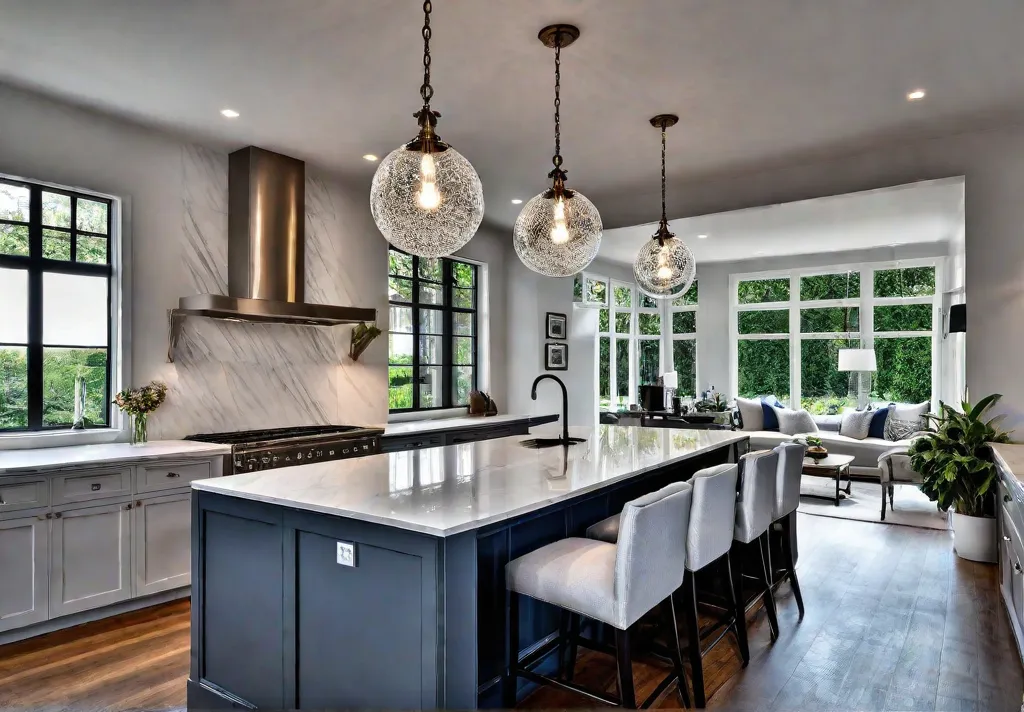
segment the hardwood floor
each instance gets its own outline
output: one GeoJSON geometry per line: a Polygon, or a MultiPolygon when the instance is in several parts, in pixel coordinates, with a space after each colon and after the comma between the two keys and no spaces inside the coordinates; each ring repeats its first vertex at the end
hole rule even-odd
{"type": "MultiPolygon", "coordinates": [[[[803,515],[800,519],[800,579],[808,613],[800,622],[787,584],[779,591],[780,640],[770,645],[764,612],[750,615],[751,664],[743,670],[730,636],[704,660],[710,708],[750,712],[794,710],[1020,710],[1024,679],[996,585],[996,568],[960,560],[953,554],[949,533],[803,515]]],[[[189,605],[181,601],[0,647],[0,709],[91,710],[161,709],[184,706],[189,658],[189,605]]],[[[576,680],[614,692],[615,668],[611,657],[583,652],[578,660],[576,680]]],[[[545,687],[528,698],[522,707],[548,709],[593,706],[575,695],[545,687]]],[[[663,667],[638,661],[634,667],[638,698],[643,698],[663,674],[663,667]]],[[[674,690],[660,700],[662,709],[679,706],[674,690]]]]}

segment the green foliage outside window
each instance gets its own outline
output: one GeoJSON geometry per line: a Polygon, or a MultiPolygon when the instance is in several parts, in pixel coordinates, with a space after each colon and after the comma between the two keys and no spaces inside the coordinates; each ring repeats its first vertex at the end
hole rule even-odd
{"type": "Polygon", "coordinates": [[[696,306],[698,303],[698,281],[694,280],[689,289],[683,294],[675,298],[672,303],[672,306],[696,306]]]}
{"type": "Polygon", "coordinates": [[[747,398],[753,398],[761,395],[774,394],[784,403],[788,400],[790,387],[789,376],[789,339],[772,339],[770,340],[739,340],[738,345],[738,395],[747,398]]]}
{"type": "Polygon", "coordinates": [[[695,397],[696,371],[696,340],[680,340],[672,341],[672,365],[678,376],[678,385],[677,394],[683,397],[695,397]]]}
{"type": "Polygon", "coordinates": [[[674,312],[672,316],[673,334],[681,334],[696,333],[696,312],[690,311],[685,312],[674,312]]]}
{"type": "Polygon", "coordinates": [[[859,309],[855,307],[828,307],[824,308],[804,309],[800,311],[800,327],[801,333],[834,333],[855,332],[859,331],[859,309]]]}
{"type": "MultiPolygon", "coordinates": [[[[73,421],[75,384],[76,376],[81,375],[86,389],[85,412],[86,425],[105,425],[108,413],[106,388],[107,370],[105,349],[79,349],[45,348],[43,360],[43,425],[48,426],[71,425],[73,421]]],[[[27,349],[23,347],[0,347],[0,429],[26,428],[28,424],[27,364],[27,349]]]]}
{"type": "Polygon", "coordinates": [[[931,355],[932,338],[929,334],[921,337],[897,338],[875,338],[874,345],[878,366],[871,398],[892,402],[917,403],[931,400],[932,390],[931,355]]]}
{"type": "Polygon", "coordinates": [[[882,332],[893,331],[931,331],[933,309],[931,304],[909,304],[874,307],[874,330],[882,332]]]}
{"type": "Polygon", "coordinates": [[[741,281],[738,285],[738,299],[740,304],[744,304],[789,301],[790,295],[790,278],[778,278],[776,279],[753,280],[741,281]]]}
{"type": "Polygon", "coordinates": [[[800,300],[805,301],[842,299],[849,298],[860,298],[860,271],[856,272],[809,276],[800,278],[800,300]]]}
{"type": "Polygon", "coordinates": [[[850,387],[850,373],[838,371],[838,350],[844,348],[859,348],[859,341],[842,339],[803,339],[801,343],[801,407],[814,414],[837,414],[845,407],[857,405],[856,398],[849,397],[850,387]]]}
{"type": "Polygon", "coordinates": [[[935,267],[919,267],[917,268],[904,268],[888,270],[879,270],[874,273],[874,296],[883,298],[894,297],[917,297],[935,295],[935,267]]]}
{"type": "Polygon", "coordinates": [[[747,311],[738,313],[738,334],[785,334],[789,332],[789,310],[769,310],[767,311],[747,311]]]}
{"type": "Polygon", "coordinates": [[[638,319],[639,333],[643,335],[659,336],[661,332],[661,318],[660,314],[652,313],[638,313],[638,319]]]}

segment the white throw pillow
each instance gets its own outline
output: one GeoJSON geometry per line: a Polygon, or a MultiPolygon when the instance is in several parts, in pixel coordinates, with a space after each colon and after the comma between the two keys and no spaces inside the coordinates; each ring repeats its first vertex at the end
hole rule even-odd
{"type": "Polygon", "coordinates": [[[896,404],[891,408],[889,417],[899,421],[918,422],[918,430],[925,430],[928,424],[927,420],[922,416],[930,410],[930,401],[914,405],[900,404],[896,404]]]}
{"type": "Polygon", "coordinates": [[[764,423],[764,419],[761,400],[757,399],[746,399],[737,397],[736,402],[740,413],[741,423],[741,429],[744,431],[758,431],[763,430],[764,423]]]}
{"type": "Polygon", "coordinates": [[[818,428],[810,413],[805,410],[795,410],[773,407],[779,423],[779,431],[784,434],[789,435],[797,435],[818,432],[818,428]]]}
{"type": "Polygon", "coordinates": [[[871,421],[875,414],[875,411],[866,410],[864,411],[849,411],[842,413],[842,418],[839,433],[842,436],[850,437],[861,441],[869,436],[871,421]]]}

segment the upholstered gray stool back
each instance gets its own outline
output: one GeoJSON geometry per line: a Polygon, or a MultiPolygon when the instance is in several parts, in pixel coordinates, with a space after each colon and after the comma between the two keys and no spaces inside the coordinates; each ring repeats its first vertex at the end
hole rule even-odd
{"type": "Polygon", "coordinates": [[[678,482],[627,503],[621,513],[615,565],[615,596],[617,621],[607,621],[624,629],[667,598],[682,585],[686,564],[686,542],[691,509],[692,487],[688,482],[678,482]]]}
{"type": "Polygon", "coordinates": [[[692,571],[700,570],[729,551],[733,542],[738,467],[734,464],[725,464],[699,470],[690,480],[693,491],[686,549],[687,553],[686,568],[692,571]]]}
{"type": "Polygon", "coordinates": [[[744,455],[742,459],[743,474],[739,490],[739,498],[736,505],[734,539],[739,542],[748,543],[754,541],[764,533],[771,524],[776,503],[776,486],[779,456],[775,451],[764,450],[744,455]]]}
{"type": "Polygon", "coordinates": [[[782,443],[773,450],[779,455],[776,489],[775,506],[771,521],[775,521],[796,510],[800,502],[800,488],[805,450],[805,446],[798,443],[782,443]]]}

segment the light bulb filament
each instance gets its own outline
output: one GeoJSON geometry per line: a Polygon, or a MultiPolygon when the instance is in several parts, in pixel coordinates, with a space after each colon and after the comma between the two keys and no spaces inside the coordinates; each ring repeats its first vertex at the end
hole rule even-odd
{"type": "Polygon", "coordinates": [[[553,243],[558,244],[563,244],[570,240],[565,218],[564,201],[560,198],[554,202],[553,211],[553,224],[550,232],[550,236],[553,243]]]}
{"type": "Polygon", "coordinates": [[[663,246],[661,250],[658,253],[658,261],[656,275],[658,279],[666,282],[672,278],[673,274],[673,270],[668,264],[670,253],[668,246],[663,246]]]}
{"type": "Polygon", "coordinates": [[[421,161],[420,172],[421,185],[416,197],[417,204],[423,209],[428,210],[434,210],[441,204],[441,196],[436,184],[436,167],[435,162],[431,153],[423,153],[421,161]]]}

